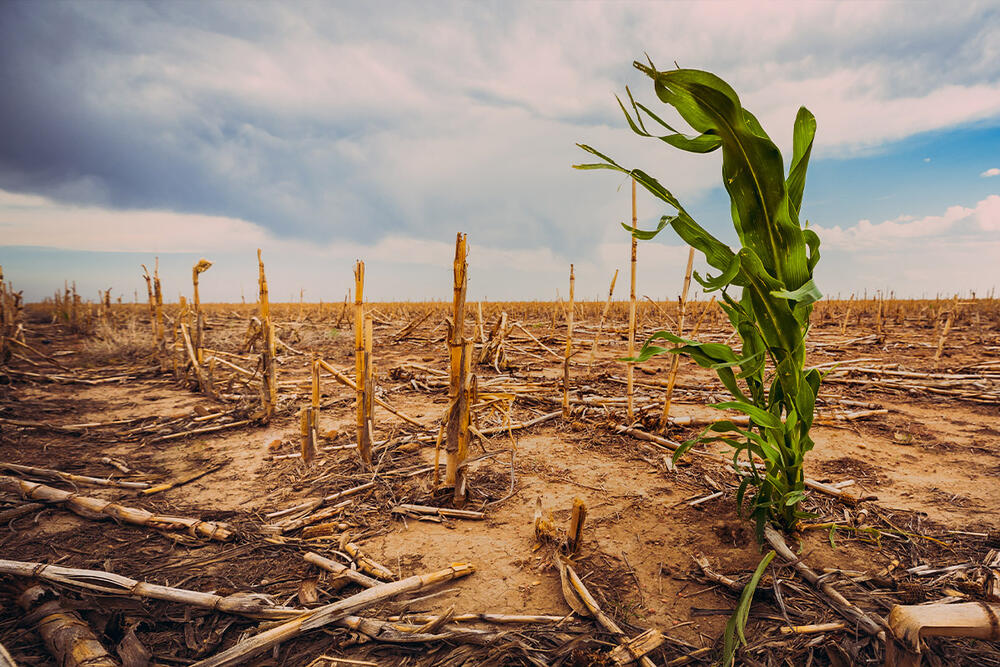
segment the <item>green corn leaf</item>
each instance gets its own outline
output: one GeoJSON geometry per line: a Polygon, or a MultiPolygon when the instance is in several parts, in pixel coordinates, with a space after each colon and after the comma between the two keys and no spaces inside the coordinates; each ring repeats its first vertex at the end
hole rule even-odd
{"type": "Polygon", "coordinates": [[[676,219],[676,216],[663,216],[660,221],[656,229],[648,231],[629,226],[625,223],[621,223],[622,227],[634,237],[640,240],[650,240],[654,238],[674,220],[676,219]]]}
{"type": "Polygon", "coordinates": [[[634,357],[623,357],[616,360],[628,363],[641,363],[646,361],[655,356],[662,354],[668,354],[676,351],[670,348],[666,348],[659,346],[646,344],[641,348],[639,353],[634,357]]]}
{"type": "Polygon", "coordinates": [[[706,293],[723,289],[734,282],[740,271],[740,264],[739,255],[735,255],[730,263],[720,275],[715,278],[707,277],[704,279],[696,272],[694,272],[695,279],[704,287],[706,293]]]}
{"type": "Polygon", "coordinates": [[[793,506],[797,504],[802,501],[805,497],[805,493],[802,491],[795,491],[786,495],[784,504],[787,506],[793,506]]]}
{"type": "Polygon", "coordinates": [[[661,100],[674,106],[684,119],[698,132],[715,131],[721,138],[723,149],[723,180],[737,213],[734,219],[741,241],[758,252],[766,269],[786,286],[795,289],[809,279],[804,241],[797,220],[792,220],[791,205],[785,185],[784,169],[780,152],[752,115],[745,112],[734,90],[713,74],[696,70],[674,70],[659,72],[640,67],[654,80],[654,87],[661,100]]]}
{"type": "Polygon", "coordinates": [[[739,600],[736,610],[726,626],[724,636],[723,657],[722,662],[725,667],[731,667],[734,663],[737,644],[737,636],[740,643],[745,646],[747,642],[745,635],[745,629],[754,593],[764,572],[776,554],[772,549],[762,558],[749,582],[744,588],[739,600]]]}
{"type": "Polygon", "coordinates": [[[782,423],[780,419],[771,413],[752,404],[740,401],[729,401],[711,404],[708,406],[720,410],[733,409],[748,415],[756,424],[770,428],[782,428],[782,423]]]}
{"type": "Polygon", "coordinates": [[[658,139],[676,148],[690,152],[699,153],[706,153],[716,150],[721,144],[719,137],[711,133],[690,137],[678,132],[646,109],[651,117],[673,133],[668,135],[658,136],[649,133],[642,123],[639,109],[631,97],[631,93],[627,90],[631,102],[636,113],[636,120],[633,120],[631,115],[625,107],[620,98],[615,97],[632,131],[641,136],[658,139]]]}
{"type": "Polygon", "coordinates": [[[811,278],[810,280],[794,291],[782,290],[773,290],[769,293],[775,297],[795,301],[799,305],[808,305],[813,303],[822,298],[822,294],[811,278]]]}
{"type": "Polygon", "coordinates": [[[809,256],[807,264],[810,275],[820,258],[819,245],[820,247],[820,238],[813,229],[803,229],[803,237],[809,250],[809,256]]]}
{"type": "Polygon", "coordinates": [[[802,106],[798,111],[794,125],[793,134],[793,154],[788,176],[786,180],[786,188],[790,202],[797,216],[800,209],[804,191],[806,178],[806,173],[816,131],[816,121],[814,115],[802,106]]]}

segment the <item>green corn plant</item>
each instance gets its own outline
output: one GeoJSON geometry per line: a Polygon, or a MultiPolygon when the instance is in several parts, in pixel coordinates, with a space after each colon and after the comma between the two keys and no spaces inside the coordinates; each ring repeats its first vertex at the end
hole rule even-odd
{"type": "Polygon", "coordinates": [[[807,167],[817,125],[808,109],[800,108],[794,126],[792,162],[786,175],[780,151],[751,112],[743,108],[734,89],[712,73],[689,69],[658,71],[653,65],[636,62],[634,66],[652,79],[657,98],[674,109],[698,134],[686,135],[674,129],[626,90],[632,112],[618,99],[632,132],[696,154],[722,150],[722,180],[731,200],[731,216],[741,246],[736,252],[695,221],[671,192],[655,178],[641,169],[627,169],[591,146],[578,145],[602,162],[574,165],[578,169],[610,169],[630,175],[650,193],[670,206],[674,213],[662,217],[656,229],[647,231],[622,225],[638,239],[649,240],[669,226],[688,244],[700,252],[719,275],[694,275],[706,292],[721,291],[721,305],[742,341],[740,352],[720,343],[700,343],[663,331],[653,334],[633,361],[642,361],[661,353],[682,354],[715,371],[734,399],[712,407],[739,411],[749,416],[749,427],[743,428],[723,418],[676,451],[677,458],[697,442],[726,442],[734,448],[733,461],[741,476],[736,502],[742,512],[747,489],[755,490],[747,509],[757,525],[758,539],[762,541],[764,524],[770,519],[790,529],[801,516],[799,505],[804,496],[803,460],[814,444],[809,435],[820,378],[818,371],[804,369],[806,336],[813,303],[822,297],[811,276],[819,258],[819,236],[799,223],[807,167]],[[647,123],[667,131],[658,136],[647,130],[647,123]],[[669,349],[653,344],[660,339],[675,344],[669,349]],[[739,460],[742,452],[748,452],[748,461],[739,460]]]}

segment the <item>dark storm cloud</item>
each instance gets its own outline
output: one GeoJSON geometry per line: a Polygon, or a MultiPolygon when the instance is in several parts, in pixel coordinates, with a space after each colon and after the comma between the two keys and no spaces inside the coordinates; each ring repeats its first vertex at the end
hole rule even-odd
{"type": "MultiPolygon", "coordinates": [[[[574,141],[617,146],[616,155],[666,169],[679,196],[703,194],[718,175],[714,163],[689,169],[648,142],[635,149],[611,96],[629,82],[647,90],[629,64],[647,50],[664,66],[674,57],[684,65],[716,69],[753,99],[755,91],[768,91],[775,108],[803,89],[830,103],[834,115],[897,96],[920,96],[947,86],[994,86],[1000,76],[1000,33],[996,6],[973,3],[914,16],[906,4],[611,3],[535,4],[465,2],[424,6],[416,3],[30,2],[0,2],[0,190],[44,195],[62,203],[218,215],[255,222],[281,237],[369,242],[391,235],[443,240],[461,228],[493,247],[553,248],[567,254],[588,253],[620,216],[618,180],[574,173],[568,167],[581,158],[574,141]]],[[[817,155],[830,145],[877,144],[880,129],[870,122],[835,137],[825,123],[817,155]]],[[[935,127],[934,111],[906,126],[920,132],[935,127]]],[[[908,133],[894,118],[878,119],[897,140],[908,133]]],[[[665,211],[643,207],[650,218],[665,211]]]]}
{"type": "Polygon", "coordinates": [[[187,73],[169,74],[170,69],[189,69],[195,75],[200,63],[192,57],[206,47],[185,48],[185,40],[253,40],[266,38],[275,28],[239,18],[247,14],[234,5],[148,5],[129,3],[6,3],[0,9],[0,79],[5,83],[0,108],[0,188],[46,195],[60,201],[123,208],[151,208],[239,217],[294,236],[317,232],[317,214],[331,234],[361,228],[356,221],[363,219],[388,230],[399,216],[377,196],[375,185],[356,179],[352,163],[336,153],[337,140],[361,130],[349,117],[329,122],[294,108],[283,114],[227,91],[224,85],[183,87],[187,73]]]}

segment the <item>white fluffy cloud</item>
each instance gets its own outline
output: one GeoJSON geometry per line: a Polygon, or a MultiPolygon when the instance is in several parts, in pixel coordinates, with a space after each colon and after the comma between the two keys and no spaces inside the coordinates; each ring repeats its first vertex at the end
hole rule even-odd
{"type": "Polygon", "coordinates": [[[990,168],[981,173],[980,176],[984,178],[992,177],[996,176],[1000,176],[1000,168],[990,168]]]}
{"type": "Polygon", "coordinates": [[[824,247],[846,250],[859,250],[883,247],[887,248],[896,247],[896,243],[903,240],[912,240],[939,237],[952,231],[956,237],[967,236],[978,236],[985,232],[1000,230],[1000,195],[993,194],[980,201],[973,207],[951,206],[942,214],[917,218],[911,215],[902,215],[894,219],[875,224],[868,220],[861,220],[854,225],[845,228],[838,225],[831,228],[813,227],[820,236],[824,247]]]}

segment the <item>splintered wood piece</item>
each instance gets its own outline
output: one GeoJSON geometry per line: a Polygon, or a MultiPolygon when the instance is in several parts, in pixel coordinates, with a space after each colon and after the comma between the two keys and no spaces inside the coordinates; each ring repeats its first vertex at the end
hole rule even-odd
{"type": "Polygon", "coordinates": [[[427,516],[425,515],[476,520],[483,520],[485,517],[485,513],[471,510],[463,510],[411,504],[400,504],[392,508],[393,513],[415,516],[427,516]]]}
{"type": "Polygon", "coordinates": [[[425,633],[432,634],[437,632],[444,626],[451,621],[454,616],[455,607],[451,606],[442,614],[425,622],[425,623],[414,630],[415,633],[425,633]]]}
{"type": "Polygon", "coordinates": [[[543,515],[543,509],[541,496],[536,497],[536,504],[533,521],[534,533],[536,542],[541,543],[558,540],[559,532],[554,523],[551,511],[547,516],[543,515]]]}
{"type": "Polygon", "coordinates": [[[289,508],[266,514],[264,517],[270,520],[299,513],[305,511],[309,511],[325,504],[334,502],[363,492],[374,488],[374,482],[367,482],[367,483],[338,492],[329,495],[324,497],[311,499],[289,508]]]}
{"type": "Polygon", "coordinates": [[[308,562],[326,571],[338,575],[331,584],[335,585],[339,583],[338,589],[349,582],[352,582],[366,588],[371,588],[382,584],[383,583],[333,560],[324,557],[314,552],[307,552],[303,557],[308,562]]]}
{"type": "Polygon", "coordinates": [[[737,593],[743,592],[744,586],[735,580],[725,575],[716,572],[711,569],[708,559],[700,554],[692,556],[692,557],[706,578],[722,585],[737,593]]]}
{"type": "MultiPolygon", "coordinates": [[[[487,613],[475,613],[457,614],[451,617],[451,622],[479,622],[501,624],[505,623],[516,624],[543,624],[565,622],[565,616],[545,615],[523,615],[487,613]]],[[[428,623],[440,617],[437,615],[413,614],[411,615],[397,615],[388,617],[388,621],[408,621],[414,623],[428,623]]]]}
{"type": "Polygon", "coordinates": [[[582,542],[583,529],[587,511],[584,501],[578,497],[574,498],[569,527],[567,533],[567,546],[569,553],[576,553],[582,542]]]}
{"type": "Polygon", "coordinates": [[[665,639],[661,632],[655,628],[651,628],[611,650],[608,655],[614,664],[619,665],[631,664],[640,658],[658,648],[664,643],[665,639]]]}
{"type": "MultiPolygon", "coordinates": [[[[615,621],[605,614],[570,564],[557,552],[553,557],[560,574],[563,595],[570,607],[580,615],[594,618],[605,630],[614,635],[620,644],[628,643],[629,639],[615,621]]],[[[649,658],[635,656],[643,667],[656,667],[649,658]]]]}
{"type": "Polygon", "coordinates": [[[869,634],[878,636],[883,633],[882,627],[866,613],[845,598],[830,583],[824,583],[817,574],[802,562],[791,550],[786,544],[782,535],[770,526],[765,526],[764,532],[765,538],[775,551],[807,581],[824,596],[826,601],[845,618],[869,634]]]}
{"type": "MultiPolygon", "coordinates": [[[[317,512],[296,518],[291,518],[279,523],[266,525],[265,528],[271,532],[286,533],[315,524],[326,521],[340,514],[346,506],[350,505],[353,501],[349,499],[335,505],[323,509],[317,512]]],[[[305,533],[301,536],[305,539],[305,533]]]]}
{"type": "Polygon", "coordinates": [[[17,667],[13,659],[5,647],[0,643],[0,667],[17,667]]]}
{"type": "Polygon", "coordinates": [[[181,322],[180,329],[185,350],[199,386],[199,390],[207,395],[212,395],[211,387],[208,383],[202,367],[199,362],[191,339],[185,323],[181,322]]]}
{"type": "Polygon", "coordinates": [[[37,500],[52,504],[61,505],[66,509],[86,518],[91,519],[113,518],[116,520],[143,526],[158,530],[187,530],[190,534],[210,539],[224,541],[232,538],[232,531],[218,523],[180,517],[159,516],[145,510],[127,507],[105,500],[83,496],[44,485],[6,476],[0,476],[0,489],[12,493],[16,493],[26,499],[37,500]]]}
{"type": "Polygon", "coordinates": [[[892,634],[892,641],[887,642],[885,667],[913,667],[919,665],[921,656],[920,645],[921,638],[933,636],[964,637],[995,641],[1000,639],[1000,605],[981,602],[925,605],[895,605],[888,616],[888,624],[892,634]]]}
{"type": "Polygon", "coordinates": [[[90,626],[74,611],[63,608],[53,592],[38,585],[33,585],[24,590],[17,598],[18,603],[24,610],[27,617],[35,619],[37,631],[42,637],[50,653],[62,667],[116,667],[120,664],[112,657],[98,640],[90,626]]]}
{"type": "Polygon", "coordinates": [[[783,626],[779,629],[782,634],[814,634],[842,630],[846,628],[845,622],[831,622],[829,623],[794,626],[783,626]]]}
{"type": "Polygon", "coordinates": [[[381,584],[339,601],[318,608],[276,627],[269,629],[207,659],[194,663],[198,667],[219,667],[243,664],[251,657],[267,651],[281,643],[305,633],[344,619],[353,612],[369,607],[402,594],[419,590],[471,574],[475,570],[470,564],[456,564],[446,569],[422,575],[418,575],[394,582],[381,584]]]}
{"type": "Polygon", "coordinates": [[[324,536],[329,536],[343,532],[352,527],[349,524],[337,522],[329,522],[325,523],[320,523],[305,527],[300,534],[300,539],[307,540],[324,536]]]}
{"type": "Polygon", "coordinates": [[[15,576],[53,581],[62,584],[70,583],[74,586],[106,594],[149,598],[201,607],[254,618],[271,619],[282,619],[301,614],[301,610],[275,606],[266,595],[251,593],[238,593],[227,596],[175,588],[142,582],[110,572],[71,568],[32,562],[23,562],[0,559],[0,573],[15,576]]]}
{"type": "Polygon", "coordinates": [[[1000,550],[991,549],[982,562],[987,569],[986,579],[984,583],[984,593],[987,599],[993,602],[1000,602],[1000,550]]]}
{"type": "Polygon", "coordinates": [[[171,481],[147,488],[139,492],[143,495],[150,495],[168,490],[189,483],[218,470],[228,465],[229,461],[225,461],[217,464],[205,469],[191,472],[181,476],[171,481]]]}
{"type": "Polygon", "coordinates": [[[132,489],[146,489],[150,487],[149,483],[143,482],[133,482],[84,476],[64,472],[57,470],[10,463],[0,462],[0,469],[5,469],[14,472],[49,479],[66,481],[79,485],[99,486],[132,489]]]}
{"type": "Polygon", "coordinates": [[[373,577],[384,580],[392,581],[396,578],[395,574],[389,569],[370,558],[367,554],[363,552],[359,546],[347,540],[346,534],[341,541],[340,548],[353,559],[361,571],[373,577]]]}

